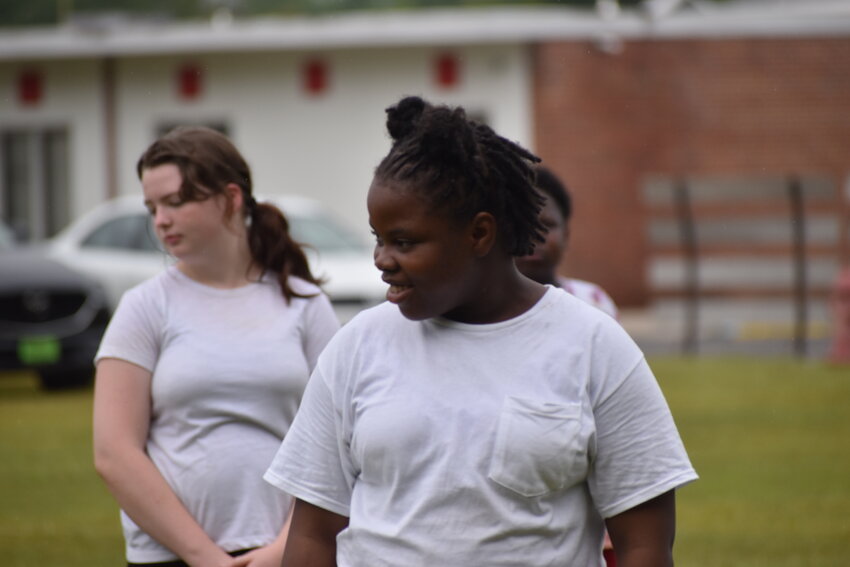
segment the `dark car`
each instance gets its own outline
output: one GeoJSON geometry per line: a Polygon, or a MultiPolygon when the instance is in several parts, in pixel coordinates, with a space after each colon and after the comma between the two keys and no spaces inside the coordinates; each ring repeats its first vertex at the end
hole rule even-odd
{"type": "Polygon", "coordinates": [[[38,373],[42,386],[48,390],[85,385],[91,382],[93,374],[93,358],[110,316],[105,294],[101,286],[87,277],[44,256],[37,249],[12,245],[9,238],[0,235],[0,371],[15,370],[32,370],[38,373]]]}

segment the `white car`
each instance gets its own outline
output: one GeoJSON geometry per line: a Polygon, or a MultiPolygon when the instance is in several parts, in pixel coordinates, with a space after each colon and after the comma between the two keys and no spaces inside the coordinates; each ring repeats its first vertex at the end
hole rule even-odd
{"type": "MultiPolygon", "coordinates": [[[[48,242],[47,253],[50,257],[94,278],[105,287],[110,307],[114,310],[122,294],[131,287],[151,277],[166,267],[173,260],[163,250],[156,236],[140,195],[127,195],[105,202],[77,219],[48,242]]],[[[319,203],[308,198],[286,195],[267,198],[285,212],[294,240],[308,245],[305,249],[312,272],[326,281],[323,288],[331,299],[341,321],[345,322],[363,308],[384,300],[386,287],[373,263],[371,247],[326,213],[319,203]]]]}

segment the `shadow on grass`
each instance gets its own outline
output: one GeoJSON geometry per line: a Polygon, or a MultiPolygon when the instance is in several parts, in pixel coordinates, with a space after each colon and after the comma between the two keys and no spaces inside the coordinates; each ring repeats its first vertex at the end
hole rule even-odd
{"type": "Polygon", "coordinates": [[[0,372],[0,400],[14,398],[32,398],[46,393],[41,389],[38,377],[35,373],[21,372],[0,372]]]}
{"type": "Polygon", "coordinates": [[[42,387],[38,375],[34,372],[21,371],[5,372],[0,371],[0,403],[5,400],[24,399],[35,399],[46,396],[79,395],[80,392],[92,392],[92,385],[88,384],[83,386],[62,388],[49,390],[42,387]]]}

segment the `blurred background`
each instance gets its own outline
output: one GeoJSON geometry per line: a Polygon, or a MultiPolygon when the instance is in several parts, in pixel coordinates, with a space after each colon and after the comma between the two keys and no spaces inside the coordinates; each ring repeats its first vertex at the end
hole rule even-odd
{"type": "MultiPolygon", "coordinates": [[[[20,488],[0,502],[0,550],[34,548],[45,538],[68,539],[64,554],[84,540],[96,548],[101,523],[119,549],[116,518],[78,446],[88,442],[88,391],[38,398],[38,386],[53,390],[88,384],[92,351],[121,291],[167,265],[145,221],[134,163],[157,136],[180,124],[205,124],[229,134],[251,164],[257,193],[280,202],[289,215],[302,220],[299,238],[313,245],[342,320],[381,299],[383,288],[372,265],[365,199],[373,169],[389,148],[383,110],[406,94],[464,107],[471,116],[534,151],[566,182],[575,200],[570,245],[561,271],[600,284],[621,308],[621,322],[654,362],[704,480],[693,488],[702,511],[713,510],[703,525],[694,507],[683,511],[694,527],[683,544],[687,565],[838,565],[850,536],[845,506],[850,505],[847,402],[850,398],[850,277],[847,272],[850,186],[850,0],[512,0],[13,0],[0,3],[0,237],[0,331],[0,482],[20,488]],[[56,429],[44,430],[46,446],[26,442],[33,426],[70,411],[68,470],[51,477],[52,463],[32,447],[56,447],[56,429]],[[810,521],[747,539],[746,526],[770,524],[795,489],[810,521]],[[82,484],[79,503],[50,512],[74,527],[38,515],[67,495],[44,488],[63,479],[82,484]],[[745,510],[735,507],[740,491],[762,495],[745,510]],[[75,522],[82,510],[91,512],[90,530],[75,522]],[[768,429],[753,438],[741,432],[754,424],[768,429]],[[815,497],[809,490],[819,483],[827,491],[815,497]],[[718,537],[730,551],[716,554],[718,537]],[[761,475],[782,468],[787,476],[761,475]]],[[[77,565],[17,551],[9,565],[77,565]]]]}
{"type": "MultiPolygon", "coordinates": [[[[0,12],[0,218],[20,242],[47,242],[74,220],[106,200],[140,191],[133,166],[151,140],[178,124],[205,124],[228,133],[251,161],[257,193],[312,197],[361,244],[368,238],[365,198],[373,167],[388,148],[383,109],[408,93],[466,108],[471,115],[536,152],[569,185],[576,209],[565,273],[601,284],[624,311],[623,322],[644,347],[654,352],[738,350],[820,356],[826,352],[833,324],[828,299],[847,256],[850,124],[850,10],[847,0],[685,0],[517,2],[341,0],[185,0],[178,2],[127,0],[37,0],[3,3],[0,12]]],[[[56,258],[85,271],[85,263],[66,253],[56,258]]]]}

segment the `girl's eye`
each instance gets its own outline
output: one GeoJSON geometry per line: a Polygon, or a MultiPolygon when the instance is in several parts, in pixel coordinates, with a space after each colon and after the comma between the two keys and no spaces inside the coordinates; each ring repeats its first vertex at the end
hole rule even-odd
{"type": "Polygon", "coordinates": [[[408,249],[413,246],[414,243],[410,240],[396,240],[396,245],[399,249],[404,250],[408,249]]]}

